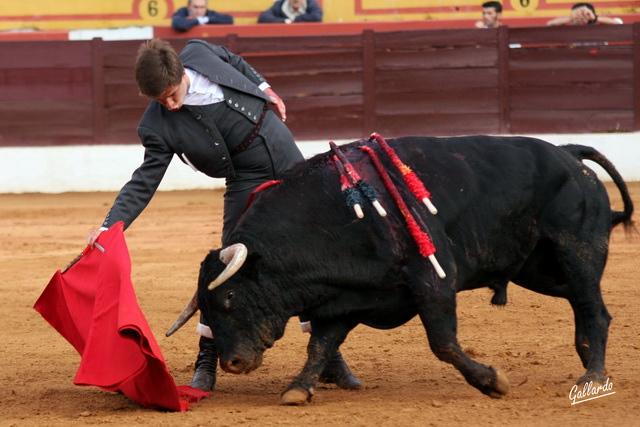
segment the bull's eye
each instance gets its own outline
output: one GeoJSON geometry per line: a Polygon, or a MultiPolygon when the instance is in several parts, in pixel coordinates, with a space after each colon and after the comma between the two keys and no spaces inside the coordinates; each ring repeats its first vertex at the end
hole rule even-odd
{"type": "Polygon", "coordinates": [[[224,303],[225,308],[228,310],[231,308],[232,301],[235,297],[235,292],[233,291],[229,291],[226,296],[224,303]]]}

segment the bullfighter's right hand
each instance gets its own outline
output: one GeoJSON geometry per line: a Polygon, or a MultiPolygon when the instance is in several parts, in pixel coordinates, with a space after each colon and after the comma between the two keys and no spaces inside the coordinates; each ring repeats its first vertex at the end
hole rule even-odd
{"type": "Polygon", "coordinates": [[[103,231],[107,230],[107,228],[103,227],[100,228],[95,230],[93,230],[88,233],[87,240],[87,245],[91,246],[93,248],[94,244],[99,236],[103,231]]]}

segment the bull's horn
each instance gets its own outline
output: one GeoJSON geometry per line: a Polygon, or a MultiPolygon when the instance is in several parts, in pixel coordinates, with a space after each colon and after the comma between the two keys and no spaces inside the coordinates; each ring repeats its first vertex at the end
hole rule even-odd
{"type": "Polygon", "coordinates": [[[208,289],[212,290],[223,283],[239,270],[242,266],[246,259],[248,251],[245,245],[241,243],[236,243],[224,249],[220,252],[220,260],[227,265],[224,271],[214,280],[209,284],[208,289]]]}
{"type": "Polygon", "coordinates": [[[197,295],[197,290],[196,292],[188,304],[175,322],[170,329],[166,333],[167,338],[174,333],[186,323],[198,310],[197,295]]]}

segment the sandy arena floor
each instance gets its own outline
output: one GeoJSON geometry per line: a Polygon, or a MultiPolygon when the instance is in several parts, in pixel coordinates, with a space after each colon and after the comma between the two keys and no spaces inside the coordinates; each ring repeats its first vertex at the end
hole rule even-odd
{"type": "MultiPolygon", "coordinates": [[[[620,227],[613,232],[608,266],[602,284],[604,299],[612,316],[606,364],[615,395],[571,406],[569,390],[584,372],[573,346],[573,315],[567,301],[538,295],[510,284],[508,306],[496,309],[489,304],[491,293],[488,288],[459,294],[459,339],[464,348],[479,361],[502,368],[508,376],[513,390],[502,400],[489,399],[467,384],[454,368],[437,360],[428,347],[424,330],[417,318],[396,330],[380,331],[361,326],[354,330],[341,349],[352,369],[366,384],[365,390],[352,392],[321,385],[312,403],[302,407],[278,407],[279,394],[304,364],[307,335],[303,335],[293,319],[283,339],[266,353],[263,367],[243,377],[220,372],[216,392],[184,413],[168,413],[144,409],[123,396],[93,387],[76,387],[72,383],[80,358],[76,351],[31,308],[55,271],[63,267],[83,249],[86,232],[100,224],[115,195],[111,193],[73,193],[54,195],[0,195],[0,272],[5,279],[0,284],[0,334],[3,344],[0,348],[0,426],[139,425],[292,425],[323,426],[526,425],[563,425],[618,426],[637,425],[640,412],[640,291],[637,276],[640,254],[640,234],[627,239],[620,227]]],[[[138,300],[163,351],[167,364],[179,385],[190,381],[197,348],[194,319],[175,336],[166,339],[163,335],[194,292],[199,264],[208,250],[219,246],[222,192],[216,191],[159,192],[149,207],[125,234],[132,258],[132,277],[138,300]]],[[[640,210],[640,182],[629,185],[636,207],[640,210]]],[[[622,207],[617,192],[608,186],[614,207],[622,207]]]]}

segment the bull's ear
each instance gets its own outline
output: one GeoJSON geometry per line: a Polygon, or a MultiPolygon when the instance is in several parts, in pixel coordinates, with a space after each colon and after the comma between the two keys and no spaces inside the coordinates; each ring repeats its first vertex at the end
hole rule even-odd
{"type": "Polygon", "coordinates": [[[227,265],[223,272],[208,285],[208,289],[212,290],[223,283],[239,270],[246,260],[248,251],[245,245],[241,243],[237,243],[226,248],[220,251],[220,260],[227,265]]]}

